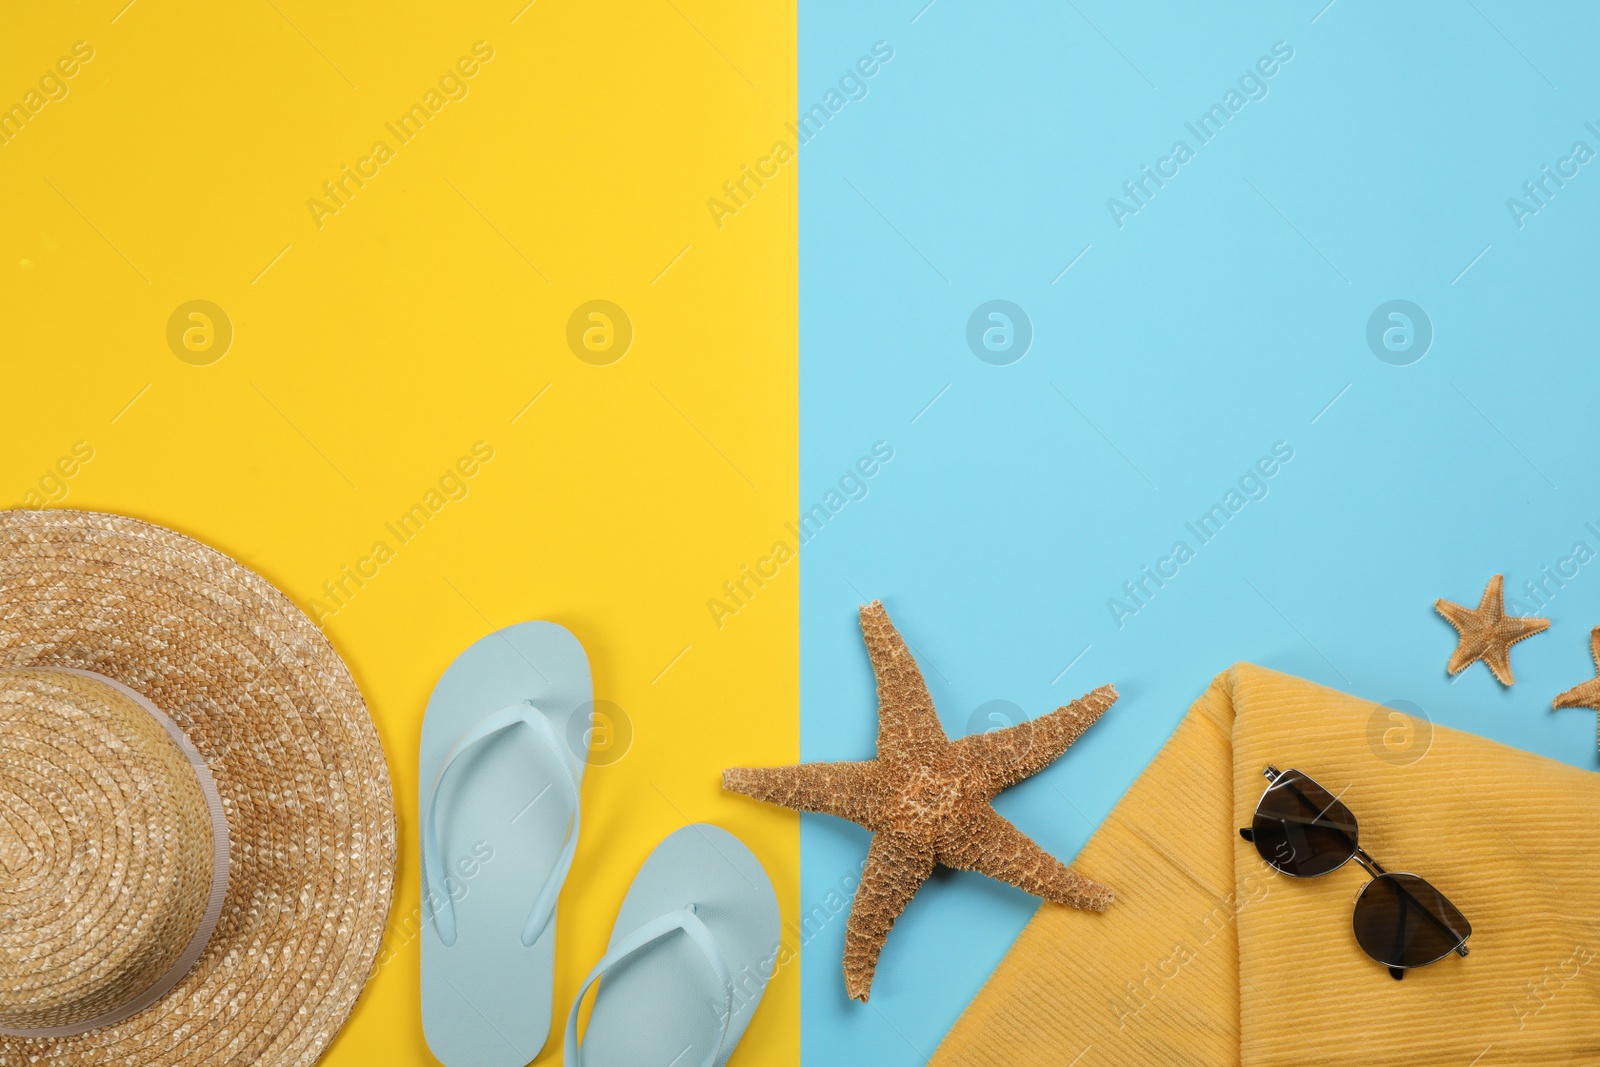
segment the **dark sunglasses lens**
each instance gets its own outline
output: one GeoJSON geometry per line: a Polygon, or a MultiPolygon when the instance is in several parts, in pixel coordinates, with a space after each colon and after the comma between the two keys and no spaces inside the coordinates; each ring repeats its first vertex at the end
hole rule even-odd
{"type": "Polygon", "coordinates": [[[1460,912],[1437,890],[1422,878],[1403,873],[1387,873],[1369,882],[1356,902],[1353,921],[1355,935],[1362,949],[1375,960],[1390,967],[1418,967],[1435,961],[1454,951],[1471,933],[1470,926],[1460,912]]]}
{"type": "Polygon", "coordinates": [[[1280,774],[1262,798],[1253,820],[1253,841],[1263,859],[1279,871],[1297,877],[1314,877],[1335,869],[1353,856],[1357,847],[1357,828],[1355,819],[1347,808],[1318,784],[1298,771],[1289,770],[1280,774]]]}

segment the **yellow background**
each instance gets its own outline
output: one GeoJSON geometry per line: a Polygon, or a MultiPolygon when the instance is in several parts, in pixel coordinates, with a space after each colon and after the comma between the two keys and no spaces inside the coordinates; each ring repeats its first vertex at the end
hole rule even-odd
{"type": "MultiPolygon", "coordinates": [[[[0,500],[125,512],[187,532],[255,567],[307,609],[381,538],[479,440],[495,457],[323,625],[365,692],[389,756],[402,834],[394,928],[418,908],[415,757],[421,717],[432,683],[457,651],[492,629],[532,617],[556,620],[576,632],[591,656],[597,698],[620,705],[635,729],[631,750],[614,765],[591,767],[584,783],[584,833],[558,915],[557,1027],[582,975],[603,950],[623,891],[655,842],[689,820],[714,821],[746,839],[771,873],[792,930],[799,877],[797,819],[720,793],[720,768],[797,759],[798,567],[790,567],[718,631],[705,602],[781,537],[796,498],[796,191],[792,166],[718,230],[705,201],[771,147],[794,112],[793,6],[652,0],[606,5],[551,1],[341,8],[298,0],[249,0],[229,5],[116,0],[14,9],[0,38],[0,106],[19,102],[78,40],[95,55],[0,151],[0,309],[7,395],[0,500]],[[620,363],[591,367],[566,348],[566,319],[579,304],[599,297],[627,309],[636,337],[620,363]],[[188,365],[167,347],[168,316],[193,298],[220,305],[236,331],[230,351],[210,366],[188,365]],[[385,130],[480,40],[495,54],[407,145],[385,130]],[[396,156],[319,228],[306,202],[382,138],[396,156]],[[50,472],[81,441],[94,453],[67,478],[50,472]]],[[[417,943],[401,934],[325,1064],[430,1064],[417,1013],[417,943]]],[[[794,964],[778,973],[734,1063],[799,1063],[799,983],[794,964]]]]}

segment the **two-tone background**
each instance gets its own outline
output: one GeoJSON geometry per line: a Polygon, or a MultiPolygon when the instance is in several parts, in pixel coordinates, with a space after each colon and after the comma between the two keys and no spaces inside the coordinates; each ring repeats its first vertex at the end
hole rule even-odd
{"type": "MultiPolygon", "coordinates": [[[[939,874],[892,933],[869,1005],[847,1002],[839,972],[846,895],[866,849],[866,832],[721,795],[722,766],[869,756],[875,703],[853,608],[881,597],[916,650],[953,736],[1035,715],[1109,680],[1124,698],[1059,764],[1001,798],[1000,809],[1050,850],[1070,859],[1217,670],[1247,658],[1584,767],[1596,765],[1594,716],[1548,709],[1551,696],[1591,675],[1587,631],[1600,622],[1600,489],[1586,417],[1597,389],[1594,237],[1600,233],[1600,19],[1584,5],[1465,0],[1390,8],[1355,0],[1172,8],[1097,2],[735,5],[688,0],[341,9],[289,0],[210,5],[114,0],[11,10],[0,35],[0,340],[7,397],[0,493],[7,505],[115,509],[179,528],[253,565],[319,619],[369,697],[405,813],[430,685],[457,651],[488,630],[530,617],[563,622],[588,646],[613,745],[585,782],[585,833],[562,904],[557,996],[563,1003],[604,945],[625,887],[653,843],[686,821],[713,820],[746,838],[773,876],[802,965],[780,970],[734,1063],[920,1065],[1003,954],[1036,901],[977,875],[939,874]],[[1478,665],[1453,681],[1443,671],[1454,635],[1430,610],[1437,596],[1472,604],[1497,571],[1516,609],[1554,622],[1512,654],[1519,682],[1505,691],[1478,665]]],[[[403,820],[402,872],[385,962],[327,1063],[429,1064],[416,1013],[417,829],[403,820]]],[[[1372,741],[1396,760],[1426,759],[1426,734],[1379,717],[1372,741]]]]}

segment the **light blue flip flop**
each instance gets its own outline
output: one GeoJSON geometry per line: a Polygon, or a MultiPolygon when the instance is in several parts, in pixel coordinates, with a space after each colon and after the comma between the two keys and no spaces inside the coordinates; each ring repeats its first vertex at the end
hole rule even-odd
{"type": "Polygon", "coordinates": [[[777,896],[761,864],[745,845],[728,832],[707,824],[692,824],[665,838],[644,863],[622,903],[607,953],[587,976],[572,1006],[566,1027],[563,1063],[568,1067],[724,1067],[743,1034],[777,965],[781,932],[777,896]],[[601,982],[581,1045],[578,1034],[579,1008],[596,980],[601,982]]]}
{"type": "Polygon", "coordinates": [[[422,833],[423,923],[421,954],[422,1021],[429,1050],[447,1067],[521,1067],[534,1059],[549,1039],[552,1014],[556,901],[571,864],[579,834],[579,790],[587,755],[587,716],[592,704],[591,674],[583,647],[569,631],[553,623],[532,620],[483,637],[459,655],[438,681],[426,709],[421,738],[418,818],[422,833]]]}

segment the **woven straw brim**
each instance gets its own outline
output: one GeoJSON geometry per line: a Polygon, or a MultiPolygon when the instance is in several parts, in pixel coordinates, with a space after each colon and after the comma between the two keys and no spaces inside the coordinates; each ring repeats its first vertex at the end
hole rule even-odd
{"type": "Polygon", "coordinates": [[[121,682],[149,699],[179,725],[209,766],[222,797],[231,843],[228,894],[215,931],[195,968],[161,1001],[120,1023],[68,1038],[0,1037],[0,1067],[103,1065],[310,1067],[346,1020],[373,969],[392,900],[396,842],[393,797],[384,756],[374,725],[348,670],[316,625],[264,579],[222,554],[173,531],[114,514],[53,511],[0,511],[0,667],[61,666],[90,670],[121,682]]]}

